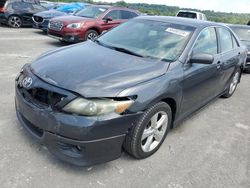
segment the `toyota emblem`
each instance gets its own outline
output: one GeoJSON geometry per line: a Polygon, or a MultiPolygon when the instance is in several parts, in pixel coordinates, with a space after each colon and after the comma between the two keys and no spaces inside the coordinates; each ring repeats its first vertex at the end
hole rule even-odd
{"type": "Polygon", "coordinates": [[[28,88],[32,85],[33,81],[31,77],[25,77],[22,82],[23,87],[28,88]]]}

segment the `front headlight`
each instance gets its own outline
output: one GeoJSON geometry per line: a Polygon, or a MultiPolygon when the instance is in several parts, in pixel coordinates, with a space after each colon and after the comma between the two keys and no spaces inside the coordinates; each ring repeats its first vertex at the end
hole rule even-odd
{"type": "Polygon", "coordinates": [[[85,24],[83,23],[72,23],[68,25],[67,24],[67,28],[71,28],[75,29],[79,28],[83,25],[85,24]]]}
{"type": "Polygon", "coordinates": [[[76,114],[88,116],[98,116],[113,113],[121,114],[122,113],[132,105],[134,101],[132,100],[121,101],[117,101],[110,99],[93,99],[89,100],[82,98],[76,98],[76,99],[72,101],[63,108],[63,111],[76,114]]]}

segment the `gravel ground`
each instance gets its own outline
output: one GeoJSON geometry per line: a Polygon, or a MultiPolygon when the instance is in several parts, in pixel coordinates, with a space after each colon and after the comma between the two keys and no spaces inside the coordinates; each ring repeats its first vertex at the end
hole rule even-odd
{"type": "Polygon", "coordinates": [[[111,162],[86,168],[73,166],[59,161],[49,153],[45,147],[40,145],[28,135],[18,122],[15,114],[14,101],[14,80],[22,65],[33,60],[37,56],[46,51],[63,46],[59,42],[46,36],[41,32],[30,28],[16,29],[12,29],[4,27],[0,27],[0,63],[1,67],[0,76],[0,98],[1,102],[0,123],[0,184],[2,188],[11,187],[21,187],[25,188],[34,187],[72,187],[120,187],[118,188],[127,187],[151,187],[178,188],[190,187],[205,188],[223,187],[228,188],[250,187],[250,118],[249,114],[250,110],[250,75],[244,74],[241,83],[233,97],[229,99],[220,99],[216,100],[184,122],[179,126],[170,132],[167,138],[158,152],[150,158],[143,160],[136,160],[124,153],[119,159],[111,162]]]}

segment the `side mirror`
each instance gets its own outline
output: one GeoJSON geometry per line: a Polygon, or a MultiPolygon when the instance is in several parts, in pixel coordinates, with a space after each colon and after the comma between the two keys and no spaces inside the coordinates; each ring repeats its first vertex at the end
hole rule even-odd
{"type": "Polygon", "coordinates": [[[113,20],[112,17],[106,17],[105,20],[106,24],[107,23],[113,20]]]}
{"type": "Polygon", "coordinates": [[[199,64],[212,64],[214,60],[214,59],[213,55],[204,53],[200,53],[192,55],[192,57],[190,59],[190,63],[199,64]]]}

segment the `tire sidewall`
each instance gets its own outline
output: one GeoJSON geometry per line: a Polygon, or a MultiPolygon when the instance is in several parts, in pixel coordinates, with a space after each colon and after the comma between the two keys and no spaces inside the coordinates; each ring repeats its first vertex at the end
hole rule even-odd
{"type": "Polygon", "coordinates": [[[136,144],[136,150],[141,158],[145,158],[150,156],[156,152],[158,150],[165,139],[168,132],[171,126],[172,120],[172,112],[170,106],[165,103],[162,102],[155,105],[147,111],[145,113],[138,125],[139,127],[136,138],[135,142],[136,144]],[[145,128],[148,124],[153,115],[160,111],[163,111],[167,113],[168,117],[168,123],[166,131],[161,141],[155,149],[149,152],[144,152],[141,147],[141,139],[143,132],[145,128]]]}

